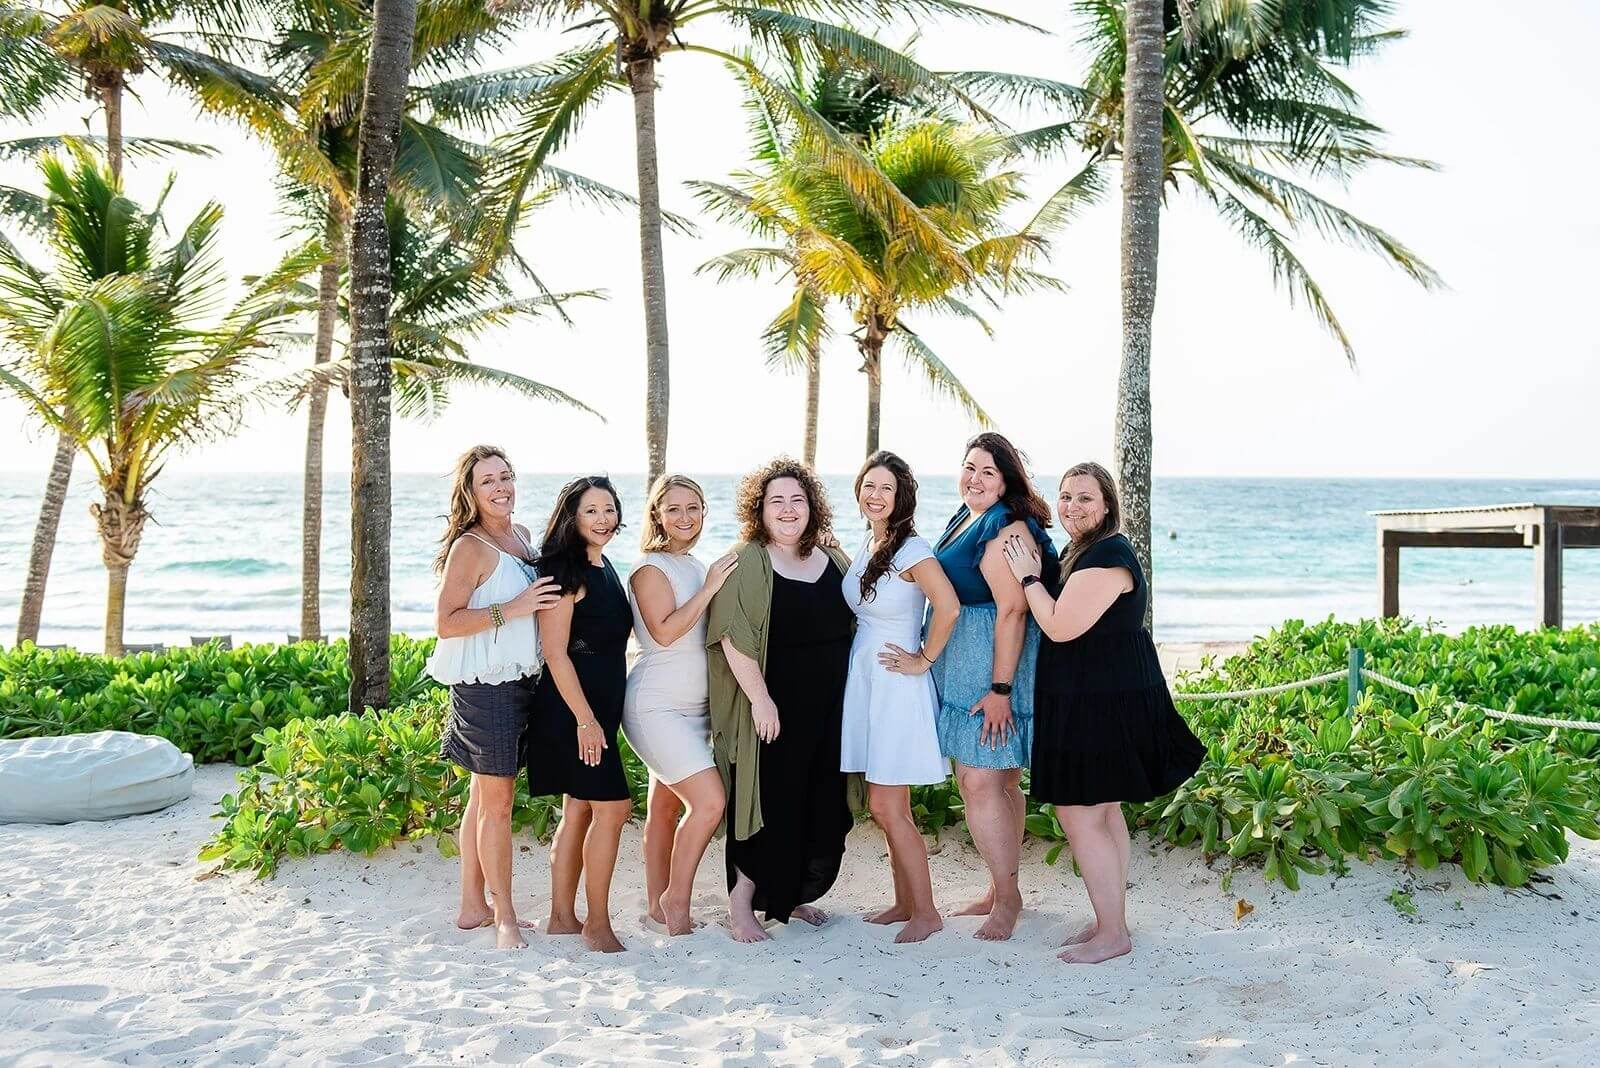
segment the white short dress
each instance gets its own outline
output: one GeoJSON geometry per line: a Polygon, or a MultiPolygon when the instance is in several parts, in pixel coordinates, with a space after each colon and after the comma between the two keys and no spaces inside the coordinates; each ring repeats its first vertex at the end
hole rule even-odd
{"type": "Polygon", "coordinates": [[[936,725],[938,696],[930,674],[904,675],[888,671],[877,660],[887,642],[913,652],[920,648],[926,598],[917,584],[901,577],[906,570],[935,555],[925,538],[909,537],[896,554],[891,569],[876,581],[872,600],[862,599],[861,579],[872,550],[870,535],[856,554],[842,587],[846,600],[858,617],[844,700],[841,746],[841,771],[864,773],[868,782],[883,785],[920,785],[944,782],[950,768],[940,751],[936,725]]]}
{"type": "MultiPolygon", "coordinates": [[[[674,643],[664,647],[654,641],[641,615],[630,584],[635,636],[641,652],[627,679],[622,729],[630,745],[658,779],[671,785],[714,765],[709,728],[706,641],[707,622],[704,616],[674,643]]],[[[634,570],[652,566],[664,573],[673,591],[675,605],[681,606],[703,586],[707,566],[689,554],[646,553],[636,562],[634,570]]]]}

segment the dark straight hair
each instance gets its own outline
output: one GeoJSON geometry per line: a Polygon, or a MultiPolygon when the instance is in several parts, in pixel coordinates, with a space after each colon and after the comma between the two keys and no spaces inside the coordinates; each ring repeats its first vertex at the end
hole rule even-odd
{"type": "Polygon", "coordinates": [[[1050,506],[1033,486],[1027,472],[1024,455],[1004,436],[995,432],[984,432],[976,435],[967,442],[964,454],[976,449],[982,449],[990,454],[1006,485],[1000,499],[1008,509],[1008,521],[1031,518],[1046,529],[1052,525],[1050,506]]]}
{"type": "Polygon", "coordinates": [[[583,495],[590,489],[602,489],[611,495],[617,511],[617,530],[622,528],[622,503],[611,481],[604,474],[577,477],[565,484],[558,493],[541,542],[537,566],[540,575],[556,578],[562,594],[575,593],[584,587],[588,570],[587,545],[577,526],[576,514],[583,495]]]}

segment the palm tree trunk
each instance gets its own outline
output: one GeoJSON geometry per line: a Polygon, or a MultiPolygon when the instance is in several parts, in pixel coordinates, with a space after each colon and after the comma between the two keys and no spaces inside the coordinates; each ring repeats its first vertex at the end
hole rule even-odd
{"type": "Polygon", "coordinates": [[[878,451],[880,444],[882,367],[881,362],[882,347],[887,336],[887,329],[883,319],[875,313],[868,315],[863,333],[858,343],[863,359],[861,370],[867,375],[867,411],[866,456],[878,451]]]}
{"type": "MultiPolygon", "coordinates": [[[[320,641],[323,636],[320,614],[320,559],[323,500],[323,445],[328,386],[321,380],[313,382],[308,404],[308,418],[303,475],[302,542],[302,594],[300,636],[302,641],[320,641]]],[[[343,213],[331,202],[325,224],[325,242],[327,258],[320,270],[318,316],[314,348],[314,365],[325,365],[331,358],[338,313],[339,280],[345,265],[343,213]]]]}
{"type": "Polygon", "coordinates": [[[819,421],[820,393],[820,346],[817,339],[813,338],[808,348],[806,372],[807,376],[807,391],[803,458],[806,465],[814,470],[816,466],[816,458],[819,421]]]}
{"type": "MultiPolygon", "coordinates": [[[[1124,84],[1123,201],[1121,244],[1122,346],[1114,436],[1115,461],[1122,500],[1124,532],[1133,544],[1140,563],[1152,587],[1151,528],[1152,419],[1150,389],[1152,323],[1157,283],[1159,222],[1163,173],[1163,75],[1164,33],[1162,0],[1128,0],[1125,7],[1127,62],[1124,84]]],[[[1147,600],[1145,626],[1153,627],[1153,597],[1147,600]]]]}
{"type": "Polygon", "coordinates": [[[349,711],[387,707],[389,693],[392,368],[390,362],[389,317],[393,291],[384,200],[394,161],[409,75],[417,0],[376,0],[373,11],[372,45],[363,95],[359,140],[357,190],[351,245],[351,283],[352,549],[349,711]]]}
{"type": "Polygon", "coordinates": [[[123,162],[122,105],[123,82],[120,72],[110,72],[103,76],[99,89],[105,112],[107,157],[108,166],[120,186],[123,162]]]}
{"type": "Polygon", "coordinates": [[[107,570],[108,582],[104,636],[104,651],[106,656],[122,656],[124,651],[124,626],[128,573],[139,547],[143,529],[148,517],[142,501],[137,498],[131,503],[126,502],[118,489],[106,489],[102,501],[90,507],[101,536],[103,561],[107,570]]]}
{"type": "Polygon", "coordinates": [[[641,265],[645,317],[647,390],[646,402],[647,486],[666,470],[670,388],[668,334],[655,118],[655,55],[652,50],[629,58],[626,67],[634,103],[641,265]]]}
{"type": "Polygon", "coordinates": [[[16,642],[38,641],[43,602],[54,546],[77,451],[76,441],[63,431],[59,436],[34,533],[23,590],[16,642]]]}

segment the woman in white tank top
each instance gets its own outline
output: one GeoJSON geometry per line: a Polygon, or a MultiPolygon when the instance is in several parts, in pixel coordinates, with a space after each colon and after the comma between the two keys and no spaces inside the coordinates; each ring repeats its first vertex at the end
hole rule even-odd
{"type": "Polygon", "coordinates": [[[493,924],[498,948],[525,948],[522,930],[533,926],[517,920],[511,893],[512,852],[511,815],[523,733],[527,725],[540,664],[534,614],[557,604],[561,595],[552,579],[535,578],[527,532],[510,521],[515,505],[515,476],[501,449],[477,445],[458,459],[453,480],[448,525],[435,565],[442,577],[436,612],[437,645],[426,666],[432,677],[451,687],[451,708],[441,736],[441,755],[471,773],[469,798],[458,833],[461,861],[461,903],[456,926],[469,930],[493,924]],[[492,908],[485,898],[486,886],[493,896],[492,908]]]}
{"type": "Polygon", "coordinates": [[[693,930],[689,908],[697,866],[722,817],[725,802],[721,781],[712,757],[707,702],[705,611],[735,565],[731,554],[716,561],[709,570],[689,553],[703,530],[705,502],[700,486],[685,476],[665,474],[656,480],[647,501],[641,555],[629,578],[635,633],[641,653],[627,680],[622,729],[630,745],[652,772],[644,839],[648,907],[651,917],[677,936],[693,930]]]}

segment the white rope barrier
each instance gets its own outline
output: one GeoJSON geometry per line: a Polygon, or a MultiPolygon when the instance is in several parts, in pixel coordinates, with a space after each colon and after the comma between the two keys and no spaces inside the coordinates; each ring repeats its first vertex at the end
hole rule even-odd
{"type": "MultiPolygon", "coordinates": [[[[1303,689],[1348,677],[1348,670],[1335,670],[1306,679],[1272,686],[1231,691],[1172,693],[1174,701],[1205,702],[1267,696],[1303,689]]],[[[1533,716],[1499,710],[1476,704],[1445,698],[1446,707],[1478,712],[1498,720],[1550,728],[1600,732],[1600,722],[1533,716]]],[[[1398,690],[1415,698],[1423,695],[1421,689],[1362,666],[1359,670],[1364,679],[1398,690]]]]}

